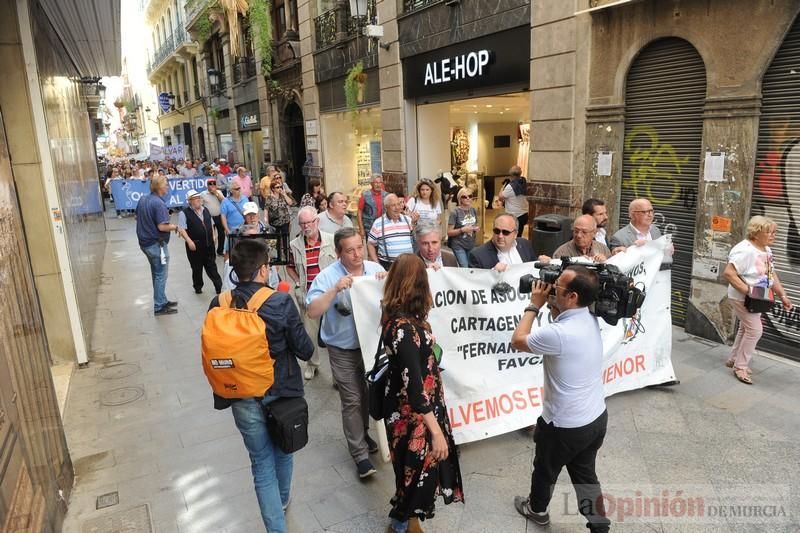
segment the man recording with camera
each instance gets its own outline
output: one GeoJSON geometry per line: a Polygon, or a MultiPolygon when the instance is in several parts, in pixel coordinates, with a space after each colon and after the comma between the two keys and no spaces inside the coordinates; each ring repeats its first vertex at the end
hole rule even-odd
{"type": "Polygon", "coordinates": [[[514,348],[523,352],[542,354],[544,358],[544,391],[543,410],[534,430],[535,454],[529,497],[516,496],[513,502],[517,511],[528,519],[541,526],[549,524],[548,507],[556,481],[562,468],[566,466],[577,495],[578,509],[588,521],[587,527],[593,532],[609,532],[610,521],[605,517],[600,485],[595,472],[595,460],[606,433],[607,414],[601,377],[603,349],[597,318],[587,309],[599,292],[598,274],[582,266],[567,266],[552,285],[537,279],[531,293],[531,303],[525,310],[512,338],[514,348]],[[553,323],[534,326],[541,307],[549,300],[553,323]]]}

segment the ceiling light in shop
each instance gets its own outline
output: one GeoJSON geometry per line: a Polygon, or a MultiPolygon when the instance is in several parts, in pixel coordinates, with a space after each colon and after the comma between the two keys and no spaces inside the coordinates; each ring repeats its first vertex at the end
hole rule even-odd
{"type": "Polygon", "coordinates": [[[491,108],[494,106],[491,104],[486,104],[485,107],[487,108],[491,108]]]}
{"type": "Polygon", "coordinates": [[[500,111],[499,114],[502,115],[505,113],[502,111],[500,111]]]}
{"type": "Polygon", "coordinates": [[[503,109],[506,111],[510,111],[510,108],[507,107],[503,109]]]}

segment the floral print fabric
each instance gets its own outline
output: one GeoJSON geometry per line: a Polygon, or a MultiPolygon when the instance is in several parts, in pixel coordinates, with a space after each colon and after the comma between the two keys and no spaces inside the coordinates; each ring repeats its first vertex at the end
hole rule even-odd
{"type": "Polygon", "coordinates": [[[463,488],[456,446],[454,442],[445,404],[440,372],[432,350],[435,340],[427,325],[420,326],[405,318],[396,318],[388,321],[384,329],[384,344],[389,360],[389,376],[387,382],[385,407],[387,415],[384,419],[395,476],[396,491],[391,501],[392,507],[389,516],[402,522],[415,515],[423,520],[434,516],[436,498],[441,494],[446,504],[464,501],[463,488]],[[449,444],[449,457],[440,463],[431,458],[432,437],[424,423],[423,415],[430,412],[434,414],[449,444]]]}
{"type": "Polygon", "coordinates": [[[290,223],[290,214],[289,207],[283,196],[275,196],[271,195],[266,197],[265,202],[265,206],[268,211],[269,223],[273,226],[282,226],[290,223]]]}

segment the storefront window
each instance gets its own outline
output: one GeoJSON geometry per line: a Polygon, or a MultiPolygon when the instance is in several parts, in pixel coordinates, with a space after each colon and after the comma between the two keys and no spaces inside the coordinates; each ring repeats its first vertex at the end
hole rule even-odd
{"type": "Polygon", "coordinates": [[[234,148],[234,143],[233,139],[232,134],[221,134],[217,136],[218,140],[219,155],[229,160],[230,164],[234,162],[232,156],[234,148]]]}
{"type": "Polygon", "coordinates": [[[375,108],[360,111],[354,116],[350,113],[334,113],[321,115],[321,131],[323,146],[323,163],[325,171],[325,189],[330,192],[339,191],[349,195],[351,208],[362,191],[367,189],[372,175],[382,172],[381,151],[381,125],[380,110],[375,108]]]}

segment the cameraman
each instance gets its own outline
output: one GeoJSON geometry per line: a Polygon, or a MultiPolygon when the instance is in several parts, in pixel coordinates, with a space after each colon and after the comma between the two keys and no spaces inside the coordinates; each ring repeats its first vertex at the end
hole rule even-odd
{"type": "Polygon", "coordinates": [[[536,524],[543,526],[549,523],[548,507],[556,481],[562,468],[566,466],[577,495],[578,509],[588,521],[587,527],[593,532],[609,532],[610,521],[605,517],[600,485],[595,472],[596,455],[603,442],[607,425],[607,415],[601,378],[603,348],[597,320],[588,308],[598,294],[598,279],[595,273],[582,266],[568,266],[552,286],[537,279],[533,288],[530,305],[526,308],[512,338],[514,349],[544,355],[544,390],[543,411],[537,422],[534,433],[535,456],[529,497],[516,496],[513,503],[518,512],[536,524]],[[539,310],[551,294],[550,305],[553,322],[533,329],[539,310]]]}

